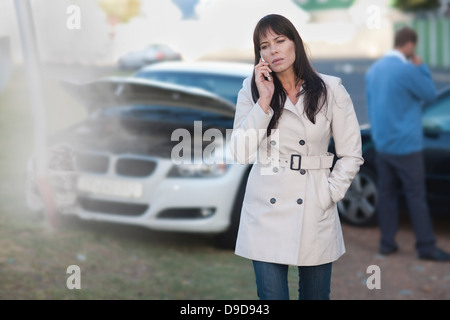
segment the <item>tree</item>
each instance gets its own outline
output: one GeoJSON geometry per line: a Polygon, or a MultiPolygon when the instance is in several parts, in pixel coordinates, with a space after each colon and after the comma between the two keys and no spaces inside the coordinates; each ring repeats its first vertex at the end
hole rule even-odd
{"type": "Polygon", "coordinates": [[[97,3],[103,11],[107,14],[107,20],[112,29],[109,36],[113,39],[115,35],[115,26],[119,23],[126,23],[132,18],[139,15],[140,9],[140,0],[101,0],[97,3]]]}
{"type": "Polygon", "coordinates": [[[112,17],[119,22],[123,23],[127,23],[130,19],[138,15],[140,10],[140,0],[100,0],[98,4],[99,4],[100,8],[107,13],[108,17],[112,17]]]}
{"type": "Polygon", "coordinates": [[[440,5],[440,0],[394,0],[393,2],[393,6],[401,10],[407,11],[411,11],[430,10],[437,9],[440,5]]]}

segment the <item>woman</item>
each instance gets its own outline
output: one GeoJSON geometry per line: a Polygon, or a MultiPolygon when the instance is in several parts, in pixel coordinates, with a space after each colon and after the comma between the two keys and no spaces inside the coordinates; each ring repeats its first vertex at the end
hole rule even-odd
{"type": "Polygon", "coordinates": [[[238,97],[230,150],[239,163],[254,163],[248,178],[235,251],[237,255],[253,260],[259,299],[289,299],[287,279],[289,265],[299,266],[299,299],[330,299],[331,263],[338,259],[345,251],[336,203],[342,199],[363,162],[360,131],[353,104],[340,79],[315,72],[309,63],[301,38],[292,23],[281,15],[269,15],[261,18],[254,31],[255,68],[253,76],[244,81],[238,97]],[[327,152],[331,135],[334,140],[338,159],[331,171],[334,155],[327,152]]]}

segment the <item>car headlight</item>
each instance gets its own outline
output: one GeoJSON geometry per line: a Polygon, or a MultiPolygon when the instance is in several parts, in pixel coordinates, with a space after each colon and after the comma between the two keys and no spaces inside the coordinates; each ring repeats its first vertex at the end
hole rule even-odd
{"type": "Polygon", "coordinates": [[[224,175],[227,171],[230,165],[224,164],[181,164],[179,165],[174,165],[168,173],[168,177],[187,178],[203,178],[218,177],[224,175]]]}

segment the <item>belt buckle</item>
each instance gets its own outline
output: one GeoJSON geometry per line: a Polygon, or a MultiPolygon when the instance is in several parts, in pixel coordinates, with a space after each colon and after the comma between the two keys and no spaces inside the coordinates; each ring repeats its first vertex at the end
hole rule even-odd
{"type": "Polygon", "coordinates": [[[290,165],[290,169],[293,170],[297,170],[297,171],[301,169],[301,155],[297,154],[292,154],[291,156],[290,165]],[[298,168],[294,168],[293,165],[294,167],[294,157],[298,157],[299,158],[298,161],[298,168]]]}

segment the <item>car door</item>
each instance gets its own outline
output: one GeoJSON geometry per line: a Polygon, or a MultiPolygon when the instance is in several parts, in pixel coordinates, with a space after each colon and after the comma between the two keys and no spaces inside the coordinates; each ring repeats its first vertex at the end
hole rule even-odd
{"type": "Polygon", "coordinates": [[[426,167],[427,191],[429,200],[439,204],[437,205],[443,209],[443,206],[450,203],[450,90],[447,90],[446,93],[440,94],[435,102],[431,104],[425,109],[423,117],[424,141],[425,150],[424,151],[426,167]]]}

